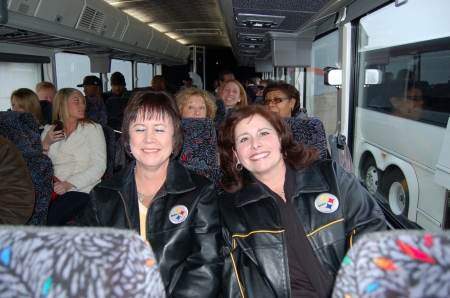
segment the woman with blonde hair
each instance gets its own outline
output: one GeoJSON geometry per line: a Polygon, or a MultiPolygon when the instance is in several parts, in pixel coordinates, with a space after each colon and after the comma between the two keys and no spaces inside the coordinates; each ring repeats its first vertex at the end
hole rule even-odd
{"type": "Polygon", "coordinates": [[[186,88],[179,92],[176,97],[177,103],[178,108],[182,117],[191,118],[207,118],[214,119],[216,114],[217,107],[212,94],[207,91],[196,88],[186,88]]]}
{"type": "Polygon", "coordinates": [[[247,96],[244,88],[238,80],[232,79],[225,82],[219,90],[220,97],[224,102],[227,112],[227,114],[235,109],[248,105],[247,96]]]}
{"type": "Polygon", "coordinates": [[[41,108],[37,94],[33,91],[27,88],[21,88],[12,92],[10,100],[11,100],[11,106],[13,111],[21,111],[31,113],[35,117],[37,122],[39,126],[42,126],[43,124],[41,108]]]}
{"type": "Polygon", "coordinates": [[[90,190],[99,182],[106,168],[106,143],[102,128],[99,124],[96,124],[85,117],[86,102],[82,93],[73,88],[62,88],[55,95],[53,110],[53,120],[61,121],[62,127],[58,127],[58,124],[52,125],[46,125],[41,137],[44,154],[48,155],[52,161],[54,168],[54,175],[59,181],[54,184],[54,191],[59,195],[50,203],[47,225],[63,225],[77,213],[85,208],[88,202],[90,190]]]}

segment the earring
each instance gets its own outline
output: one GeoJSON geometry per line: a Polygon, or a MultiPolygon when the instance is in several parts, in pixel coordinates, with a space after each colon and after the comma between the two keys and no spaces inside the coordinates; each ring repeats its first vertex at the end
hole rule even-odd
{"type": "Polygon", "coordinates": [[[239,161],[236,165],[236,169],[237,171],[241,171],[242,169],[242,164],[239,163],[239,161]],[[240,166],[238,169],[239,164],[240,166]]]}

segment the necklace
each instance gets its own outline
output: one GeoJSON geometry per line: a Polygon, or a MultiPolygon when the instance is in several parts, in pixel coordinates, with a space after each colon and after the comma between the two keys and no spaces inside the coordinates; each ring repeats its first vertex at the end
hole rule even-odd
{"type": "Polygon", "coordinates": [[[283,191],[277,194],[281,197],[284,197],[282,196],[286,193],[283,191]]]}
{"type": "Polygon", "coordinates": [[[146,195],[138,191],[137,194],[138,192],[138,200],[141,202],[146,199],[151,198],[153,198],[156,194],[156,193],[148,195],[146,195]]]}

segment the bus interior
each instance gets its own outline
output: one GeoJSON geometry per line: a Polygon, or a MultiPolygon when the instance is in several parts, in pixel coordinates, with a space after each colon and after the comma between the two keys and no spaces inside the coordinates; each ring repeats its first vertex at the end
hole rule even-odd
{"type": "Polygon", "coordinates": [[[1,0],[0,27],[0,112],[10,109],[10,92],[23,86],[32,89],[40,81],[50,81],[58,88],[75,87],[87,75],[96,75],[101,78],[104,90],[110,90],[109,75],[117,70],[124,74],[130,90],[149,86],[152,76],[163,75],[175,91],[180,88],[184,78],[193,74],[200,79],[200,88],[214,91],[211,86],[221,70],[230,69],[240,81],[255,76],[265,79],[282,80],[295,86],[301,93],[301,106],[324,123],[330,153],[335,159],[347,145],[353,157],[353,172],[376,198],[384,210],[392,228],[440,230],[450,228],[450,154],[450,20],[445,14],[450,7],[447,0],[315,0],[281,1],[219,0],[166,1],[152,0],[1,0]],[[331,84],[323,82],[330,69],[339,70],[339,83],[331,84]],[[374,70],[376,80],[368,82],[366,76],[369,70],[374,70]],[[407,95],[409,88],[420,89],[421,95],[407,95]],[[422,105],[411,105],[409,96],[416,104],[419,100],[422,105]]]}

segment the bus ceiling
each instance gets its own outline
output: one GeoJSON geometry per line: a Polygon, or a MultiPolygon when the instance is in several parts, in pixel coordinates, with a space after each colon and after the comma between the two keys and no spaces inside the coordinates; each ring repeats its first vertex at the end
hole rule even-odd
{"type": "Polygon", "coordinates": [[[0,27],[0,42],[17,43],[91,55],[108,54],[117,59],[132,60],[166,65],[187,64],[189,56],[189,45],[196,45],[208,48],[231,48],[239,65],[261,67],[270,63],[276,67],[307,67],[311,62],[303,58],[310,53],[312,41],[319,35],[336,27],[339,22],[349,22],[363,11],[368,11],[384,4],[390,0],[310,0],[286,1],[264,1],[255,6],[252,0],[222,0],[210,1],[206,6],[204,1],[196,0],[186,2],[153,0],[139,1],[87,0],[11,0],[0,2],[8,5],[8,14],[1,14],[9,19],[4,27],[0,27]],[[12,33],[3,32],[12,29],[17,30],[12,33]]]}

